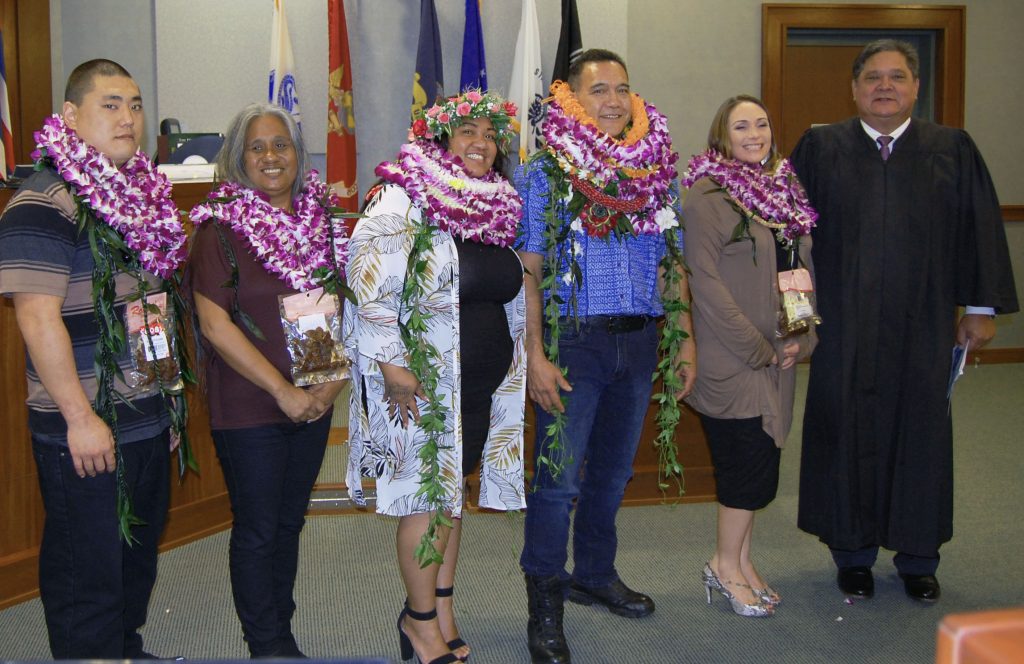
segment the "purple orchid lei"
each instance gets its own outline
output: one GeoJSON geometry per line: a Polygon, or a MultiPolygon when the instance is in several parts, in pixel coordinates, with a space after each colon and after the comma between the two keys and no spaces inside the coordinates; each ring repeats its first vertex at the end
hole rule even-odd
{"type": "Polygon", "coordinates": [[[321,285],[316,272],[322,268],[343,270],[347,260],[348,233],[340,218],[331,217],[332,209],[340,207],[340,201],[327,185],[319,180],[317,171],[310,170],[302,194],[293,201],[293,214],[271,205],[262,193],[234,182],[225,182],[210,193],[209,200],[193,207],[189,217],[197,226],[212,218],[232,229],[246,244],[250,252],[265,268],[295,290],[306,291],[321,285]]]}
{"type": "Polygon", "coordinates": [[[808,235],[816,224],[818,215],[809,202],[805,191],[787,159],[782,159],[774,170],[768,171],[757,165],[726,158],[717,151],[710,149],[691,158],[682,180],[682,186],[689,188],[699,179],[708,177],[721,187],[734,201],[746,217],[775,230],[778,237],[785,244],[789,244],[800,237],[808,235]]]}
{"type": "Polygon", "coordinates": [[[380,164],[374,172],[386,182],[399,185],[406,191],[410,198],[439,229],[463,239],[504,247],[510,247],[515,242],[517,226],[522,213],[522,201],[514,187],[498,173],[491,171],[481,178],[472,177],[465,170],[461,160],[432,141],[417,140],[402,146],[396,160],[380,164]]]}
{"type": "Polygon", "coordinates": [[[45,120],[42,129],[34,134],[37,148],[32,154],[33,161],[50,161],[62,178],[72,187],[77,198],[99,218],[122,236],[127,246],[137,254],[139,262],[145,270],[169,280],[187,257],[187,239],[178,210],[171,197],[171,185],[165,176],[157,171],[145,154],[139,151],[119,169],[104,155],[86,143],[67,127],[61,115],[53,115],[45,120]]]}
{"type": "Polygon", "coordinates": [[[627,200],[648,196],[647,204],[635,213],[627,213],[626,216],[636,234],[660,234],[665,230],[666,214],[657,215],[666,208],[671,209],[670,186],[678,174],[674,165],[680,156],[673,151],[666,118],[651,104],[643,104],[650,122],[647,134],[637,142],[627,145],[594,126],[585,123],[565,112],[556,98],[550,101],[543,130],[547,148],[564,173],[586,180],[601,190],[611,182],[618,182],[618,198],[627,200]],[[623,177],[623,170],[634,173],[632,177],[623,177]]]}

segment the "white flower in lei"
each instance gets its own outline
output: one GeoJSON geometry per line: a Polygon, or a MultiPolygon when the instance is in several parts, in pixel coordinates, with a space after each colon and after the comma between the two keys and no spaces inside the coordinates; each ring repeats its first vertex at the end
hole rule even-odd
{"type": "Polygon", "coordinates": [[[679,223],[677,215],[674,209],[670,205],[659,209],[655,216],[655,222],[661,232],[663,232],[668,229],[677,227],[679,223]]]}
{"type": "Polygon", "coordinates": [[[293,214],[271,205],[263,194],[234,182],[226,182],[210,193],[210,199],[192,209],[189,216],[197,226],[212,218],[235,231],[262,266],[294,289],[302,292],[321,285],[316,272],[321,269],[344,269],[348,237],[344,225],[331,219],[331,209],[339,207],[340,201],[327,185],[319,180],[317,171],[310,170],[302,194],[293,201],[293,214]]]}

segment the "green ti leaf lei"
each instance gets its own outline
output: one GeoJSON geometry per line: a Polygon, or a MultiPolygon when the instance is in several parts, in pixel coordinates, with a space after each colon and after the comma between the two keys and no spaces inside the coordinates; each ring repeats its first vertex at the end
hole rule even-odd
{"type": "MultiPolygon", "coordinates": [[[[544,170],[549,184],[549,197],[544,210],[545,222],[544,238],[545,242],[544,272],[539,279],[541,291],[550,293],[543,306],[542,315],[548,336],[544,346],[546,358],[567,377],[567,368],[561,366],[559,356],[560,306],[566,304],[573,322],[578,325],[578,291],[583,278],[574,247],[576,230],[562,219],[576,220],[587,201],[581,191],[573,190],[570,199],[570,179],[547,151],[540,151],[530,158],[544,170]],[[558,281],[567,281],[569,285],[569,302],[565,302],[559,294],[558,281]],[[563,264],[567,266],[567,272],[561,272],[563,264]]],[[[652,378],[653,383],[661,382],[661,390],[651,396],[658,405],[656,417],[658,432],[653,443],[658,452],[658,487],[664,494],[674,481],[680,496],[685,492],[684,469],[679,459],[675,431],[681,417],[681,409],[675,395],[682,390],[680,348],[690,337],[678,322],[679,315],[689,312],[689,304],[679,296],[681,271],[687,270],[680,248],[679,227],[661,231],[666,243],[666,251],[658,266],[663,278],[661,296],[665,317],[658,348],[658,364],[652,378]]],[[[571,460],[564,440],[567,417],[564,412],[551,412],[552,421],[547,427],[537,456],[538,474],[544,468],[556,479],[571,460]]],[[[612,233],[619,239],[636,234],[633,226],[621,215],[612,228],[612,233]]],[[[618,182],[605,185],[604,193],[617,196],[618,182]]],[[[560,396],[564,408],[569,400],[563,392],[560,396]]]]}
{"type": "MultiPolygon", "coordinates": [[[[92,278],[92,300],[99,333],[94,355],[97,385],[94,409],[110,429],[115,443],[116,479],[116,506],[120,536],[131,545],[136,541],[131,532],[131,527],[145,523],[134,514],[131,495],[126,483],[125,466],[118,430],[116,406],[118,402],[136,408],[115,388],[115,378],[125,379],[116,359],[126,351],[127,344],[124,323],[116,311],[116,276],[120,273],[133,274],[138,280],[138,292],[129,296],[128,300],[140,298],[150,290],[142,266],[116,230],[95,216],[90,207],[69,188],[77,206],[76,218],[79,234],[87,236],[94,264],[92,278]]],[[[177,449],[179,478],[183,480],[187,469],[200,472],[187,432],[188,413],[184,390],[165,385],[159,371],[156,375],[159,392],[164,399],[171,422],[172,432],[181,440],[177,449]]],[[[184,348],[184,325],[186,308],[181,293],[181,274],[176,272],[171,280],[164,280],[160,289],[169,292],[175,327],[168,332],[176,336],[177,361],[184,381],[195,384],[196,380],[184,348]]],[[[143,309],[147,331],[149,314],[159,312],[155,305],[145,305],[143,309]]],[[[152,338],[147,332],[146,339],[152,353],[154,349],[152,338]]]]}
{"type": "Polygon", "coordinates": [[[432,314],[420,304],[426,297],[426,274],[429,262],[425,254],[430,251],[436,228],[422,220],[414,221],[407,216],[413,227],[412,245],[406,268],[406,278],[401,296],[402,309],[409,311],[408,320],[403,322],[399,315],[399,330],[407,352],[408,369],[418,380],[425,396],[426,407],[421,409],[419,426],[427,438],[417,454],[421,466],[419,487],[415,495],[422,496],[431,513],[427,528],[414,552],[415,557],[421,567],[443,563],[443,556],[436,548],[439,528],[452,528],[452,521],[445,513],[445,489],[441,479],[441,437],[445,430],[449,410],[438,394],[438,385],[441,379],[439,366],[443,361],[441,353],[426,339],[427,323],[432,314]]]}

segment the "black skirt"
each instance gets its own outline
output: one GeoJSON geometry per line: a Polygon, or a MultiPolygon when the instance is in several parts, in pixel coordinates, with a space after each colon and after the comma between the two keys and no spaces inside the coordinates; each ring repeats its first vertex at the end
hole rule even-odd
{"type": "Polygon", "coordinates": [[[775,497],[777,492],[781,452],[770,435],[762,429],[762,417],[737,419],[722,419],[699,414],[713,461],[718,502],[726,507],[749,510],[756,510],[767,506],[775,497]]]}

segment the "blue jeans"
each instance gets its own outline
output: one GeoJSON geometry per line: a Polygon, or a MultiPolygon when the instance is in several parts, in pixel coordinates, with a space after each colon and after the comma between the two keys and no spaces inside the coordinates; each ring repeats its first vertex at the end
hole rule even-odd
{"type": "Polygon", "coordinates": [[[290,625],[295,609],[293,590],[297,571],[299,541],[311,492],[324,457],[331,420],[329,412],[314,423],[268,425],[250,428],[211,431],[224,475],[233,513],[233,521],[229,547],[229,565],[234,603],[250,653],[254,656],[268,656],[295,647],[290,625]]]}
{"type": "Polygon", "coordinates": [[[534,465],[537,470],[532,491],[528,492],[524,544],[520,562],[525,575],[570,577],[566,570],[570,511],[576,501],[573,544],[574,558],[573,579],[587,587],[601,587],[618,579],[614,564],[617,546],[615,519],[626,485],[633,475],[633,463],[652,389],[652,374],[656,366],[658,334],[653,320],[640,330],[611,335],[599,318],[581,320],[578,334],[573,324],[563,325],[560,332],[560,357],[573,389],[567,396],[565,444],[571,458],[558,478],[553,478],[547,467],[537,467],[537,455],[542,451],[546,454],[544,433],[553,418],[541,409],[536,409],[534,465]]]}
{"type": "Polygon", "coordinates": [[[146,623],[147,609],[157,570],[157,544],[164,527],[169,499],[169,438],[166,432],[151,439],[122,444],[121,450],[128,491],[132,499],[134,514],[146,523],[131,528],[135,542],[130,546],[121,539],[116,511],[116,472],[81,478],[76,473],[68,447],[33,439],[33,449],[46,516],[39,556],[39,581],[51,652],[55,659],[111,659],[134,658],[142,654],[142,639],[137,630],[146,623]]]}

